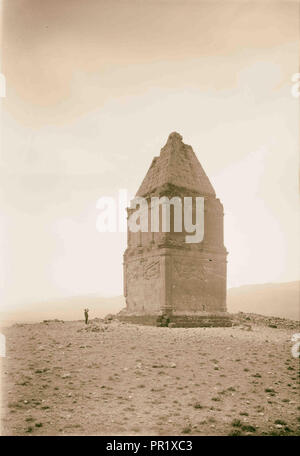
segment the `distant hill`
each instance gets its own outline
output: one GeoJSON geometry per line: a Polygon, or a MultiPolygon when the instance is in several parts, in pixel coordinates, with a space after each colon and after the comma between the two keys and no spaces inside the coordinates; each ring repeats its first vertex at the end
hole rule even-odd
{"type": "MultiPolygon", "coordinates": [[[[230,313],[242,312],[253,313],[269,316],[286,318],[298,320],[300,311],[299,306],[299,282],[290,282],[288,283],[277,283],[247,285],[229,289],[227,297],[227,306],[230,313]]],[[[125,307],[125,300],[123,296],[110,297],[104,297],[92,295],[87,295],[34,303],[28,306],[24,310],[7,312],[0,312],[0,325],[4,326],[12,324],[16,322],[35,322],[48,319],[77,320],[83,319],[83,309],[86,307],[90,309],[90,318],[103,317],[109,313],[116,313],[125,307]]]]}
{"type": "Polygon", "coordinates": [[[227,303],[228,311],[232,313],[239,312],[238,311],[255,313],[263,315],[287,318],[295,320],[299,320],[300,313],[299,294],[299,281],[293,282],[246,285],[239,287],[229,289],[227,295],[227,303]]]}
{"type": "Polygon", "coordinates": [[[72,320],[79,320],[84,318],[83,313],[83,308],[89,308],[90,312],[89,313],[91,319],[97,317],[101,318],[110,313],[116,313],[125,307],[125,300],[123,296],[111,297],[104,297],[92,295],[85,296],[77,296],[49,301],[43,301],[30,304],[23,310],[7,312],[0,312],[0,325],[5,326],[18,322],[35,322],[49,319],[72,320]]]}

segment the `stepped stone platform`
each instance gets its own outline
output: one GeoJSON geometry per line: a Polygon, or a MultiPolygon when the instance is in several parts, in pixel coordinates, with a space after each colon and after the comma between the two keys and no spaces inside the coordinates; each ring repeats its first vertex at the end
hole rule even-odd
{"type": "Polygon", "coordinates": [[[119,321],[135,324],[155,326],[166,327],[188,328],[193,327],[231,327],[232,323],[231,319],[227,313],[198,315],[156,315],[130,314],[125,311],[119,313],[116,317],[119,321]]]}

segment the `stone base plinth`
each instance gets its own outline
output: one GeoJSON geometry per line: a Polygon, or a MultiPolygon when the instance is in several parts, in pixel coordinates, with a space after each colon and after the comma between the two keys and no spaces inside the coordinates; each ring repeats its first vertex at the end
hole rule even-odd
{"type": "Polygon", "coordinates": [[[141,315],[127,314],[123,314],[121,315],[119,314],[115,317],[120,321],[128,323],[144,325],[153,326],[160,326],[158,323],[158,319],[161,318],[157,315],[141,315]]]}
{"type": "Polygon", "coordinates": [[[135,324],[166,327],[166,326],[175,327],[182,327],[186,328],[193,327],[232,327],[232,322],[228,314],[224,313],[218,314],[203,314],[187,315],[165,314],[157,315],[137,314],[133,314],[122,312],[117,315],[117,320],[125,322],[135,324]]]}
{"type": "Polygon", "coordinates": [[[210,315],[171,315],[169,318],[169,325],[171,324],[172,327],[182,327],[186,328],[191,327],[232,327],[232,322],[228,315],[215,315],[210,315]]]}

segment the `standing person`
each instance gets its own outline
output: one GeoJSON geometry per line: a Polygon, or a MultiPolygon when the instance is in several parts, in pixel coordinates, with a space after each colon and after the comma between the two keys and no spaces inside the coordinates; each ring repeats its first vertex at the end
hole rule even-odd
{"type": "Polygon", "coordinates": [[[85,324],[89,323],[88,322],[88,315],[89,309],[84,309],[85,324]]]}

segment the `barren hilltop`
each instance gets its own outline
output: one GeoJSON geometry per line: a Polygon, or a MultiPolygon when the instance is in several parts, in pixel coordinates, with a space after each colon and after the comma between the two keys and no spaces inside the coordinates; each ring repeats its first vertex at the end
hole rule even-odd
{"type": "MultiPolygon", "coordinates": [[[[6,309],[2,308],[0,312],[0,326],[8,326],[14,323],[31,323],[43,320],[56,318],[70,321],[82,318],[84,308],[89,307],[92,316],[103,317],[108,313],[116,313],[126,306],[124,296],[106,297],[95,295],[85,295],[31,303],[25,304],[18,310],[11,310],[10,306],[6,309]]],[[[227,289],[227,308],[230,313],[235,313],[240,311],[247,312],[255,312],[259,314],[296,320],[300,318],[299,296],[300,288],[298,280],[294,282],[257,284],[247,285],[239,287],[227,289]]]]}
{"type": "Polygon", "coordinates": [[[295,321],[241,313],[234,316],[234,326],[230,328],[177,328],[137,326],[123,323],[111,318],[93,320],[86,326],[83,321],[66,322],[60,321],[46,321],[42,323],[14,325],[4,330],[7,340],[7,357],[1,359],[3,393],[1,410],[2,420],[2,435],[294,435],[299,434],[299,392],[297,380],[298,360],[291,355],[292,335],[300,331],[295,321]]]}

